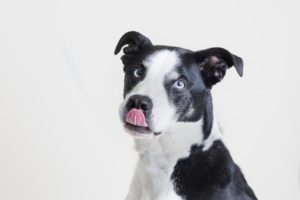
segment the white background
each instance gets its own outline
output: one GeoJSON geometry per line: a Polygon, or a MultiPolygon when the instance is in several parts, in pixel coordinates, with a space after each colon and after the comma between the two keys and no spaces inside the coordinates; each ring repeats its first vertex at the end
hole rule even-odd
{"type": "Polygon", "coordinates": [[[123,132],[118,116],[118,107],[122,99],[122,86],[123,78],[122,67],[119,57],[113,55],[114,48],[122,34],[130,30],[136,30],[148,36],[154,44],[164,44],[184,47],[195,50],[216,46],[224,47],[243,58],[245,65],[243,78],[239,78],[234,69],[229,70],[224,80],[213,89],[214,105],[224,132],[224,139],[235,160],[241,167],[249,183],[259,198],[266,200],[300,200],[299,184],[300,160],[300,81],[299,77],[300,71],[299,57],[300,49],[300,8],[298,0],[273,1],[149,1],[145,2],[141,1],[59,0],[19,0],[0,1],[0,200],[76,200],[123,199],[127,192],[137,156],[132,148],[132,138],[123,132]]]}

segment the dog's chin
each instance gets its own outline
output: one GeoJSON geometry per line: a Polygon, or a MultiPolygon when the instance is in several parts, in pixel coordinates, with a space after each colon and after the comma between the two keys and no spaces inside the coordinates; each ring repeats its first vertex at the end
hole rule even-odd
{"type": "Polygon", "coordinates": [[[158,133],[154,132],[151,128],[147,127],[136,126],[132,124],[126,122],[123,124],[124,126],[125,131],[135,138],[140,139],[147,138],[151,138],[160,134],[161,133],[158,133]]]}

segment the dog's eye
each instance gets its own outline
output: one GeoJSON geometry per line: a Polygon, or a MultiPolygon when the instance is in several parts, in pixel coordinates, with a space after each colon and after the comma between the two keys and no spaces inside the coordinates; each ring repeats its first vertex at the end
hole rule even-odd
{"type": "Polygon", "coordinates": [[[185,87],[185,81],[181,79],[177,80],[174,82],[174,87],[178,89],[181,89],[185,87]]]}
{"type": "Polygon", "coordinates": [[[144,72],[142,68],[137,68],[139,69],[135,69],[133,75],[134,73],[134,76],[138,78],[143,76],[144,72]]]}
{"type": "Polygon", "coordinates": [[[143,65],[139,65],[138,68],[137,68],[133,71],[133,75],[137,78],[139,78],[143,76],[144,76],[144,69],[143,65]]]}

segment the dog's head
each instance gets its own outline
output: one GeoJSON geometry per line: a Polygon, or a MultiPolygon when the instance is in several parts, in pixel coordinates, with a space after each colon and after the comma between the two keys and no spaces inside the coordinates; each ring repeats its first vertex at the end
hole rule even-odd
{"type": "Polygon", "coordinates": [[[158,135],[166,131],[177,122],[197,121],[200,120],[207,107],[212,105],[207,103],[210,99],[210,90],[214,84],[222,80],[225,75],[228,68],[234,66],[240,76],[243,74],[243,62],[241,58],[222,48],[212,48],[194,52],[186,49],[175,47],[152,45],[151,41],[146,37],[137,32],[132,31],[124,34],[118,43],[115,50],[115,54],[118,54],[123,47],[124,54],[121,58],[124,65],[125,78],[124,85],[124,100],[120,107],[120,116],[126,130],[133,135],[139,137],[158,135]]]}

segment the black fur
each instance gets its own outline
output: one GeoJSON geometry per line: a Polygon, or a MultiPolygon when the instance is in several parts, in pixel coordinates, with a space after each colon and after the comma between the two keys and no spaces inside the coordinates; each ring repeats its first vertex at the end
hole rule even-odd
{"type": "Polygon", "coordinates": [[[132,31],[125,33],[121,38],[118,43],[115,50],[115,55],[119,53],[121,49],[124,45],[129,45],[123,49],[124,54],[121,58],[124,65],[128,64],[131,58],[136,55],[136,53],[140,52],[140,51],[152,46],[152,44],[150,40],[138,32],[132,31]]]}
{"type": "Polygon", "coordinates": [[[205,102],[206,101],[204,105],[203,112],[203,125],[202,129],[204,134],[203,140],[204,138],[204,140],[208,138],[210,133],[211,133],[213,122],[213,107],[212,100],[210,92],[207,96],[206,94],[205,102]]]}
{"type": "Polygon", "coordinates": [[[195,52],[195,56],[198,63],[199,63],[202,76],[206,85],[210,88],[215,84],[223,79],[226,73],[226,70],[232,66],[234,66],[236,69],[239,75],[242,76],[243,74],[243,60],[239,57],[233,54],[232,54],[227,50],[222,48],[216,47],[215,48],[211,48],[195,52]]]}
{"type": "Polygon", "coordinates": [[[171,177],[174,183],[176,191],[182,197],[187,200],[229,200],[233,199],[250,200],[257,200],[252,190],[248,185],[242,173],[237,165],[233,161],[228,151],[222,142],[223,141],[217,140],[207,151],[203,151],[203,146],[192,146],[190,153],[190,156],[177,162],[177,163],[171,177]]]}

